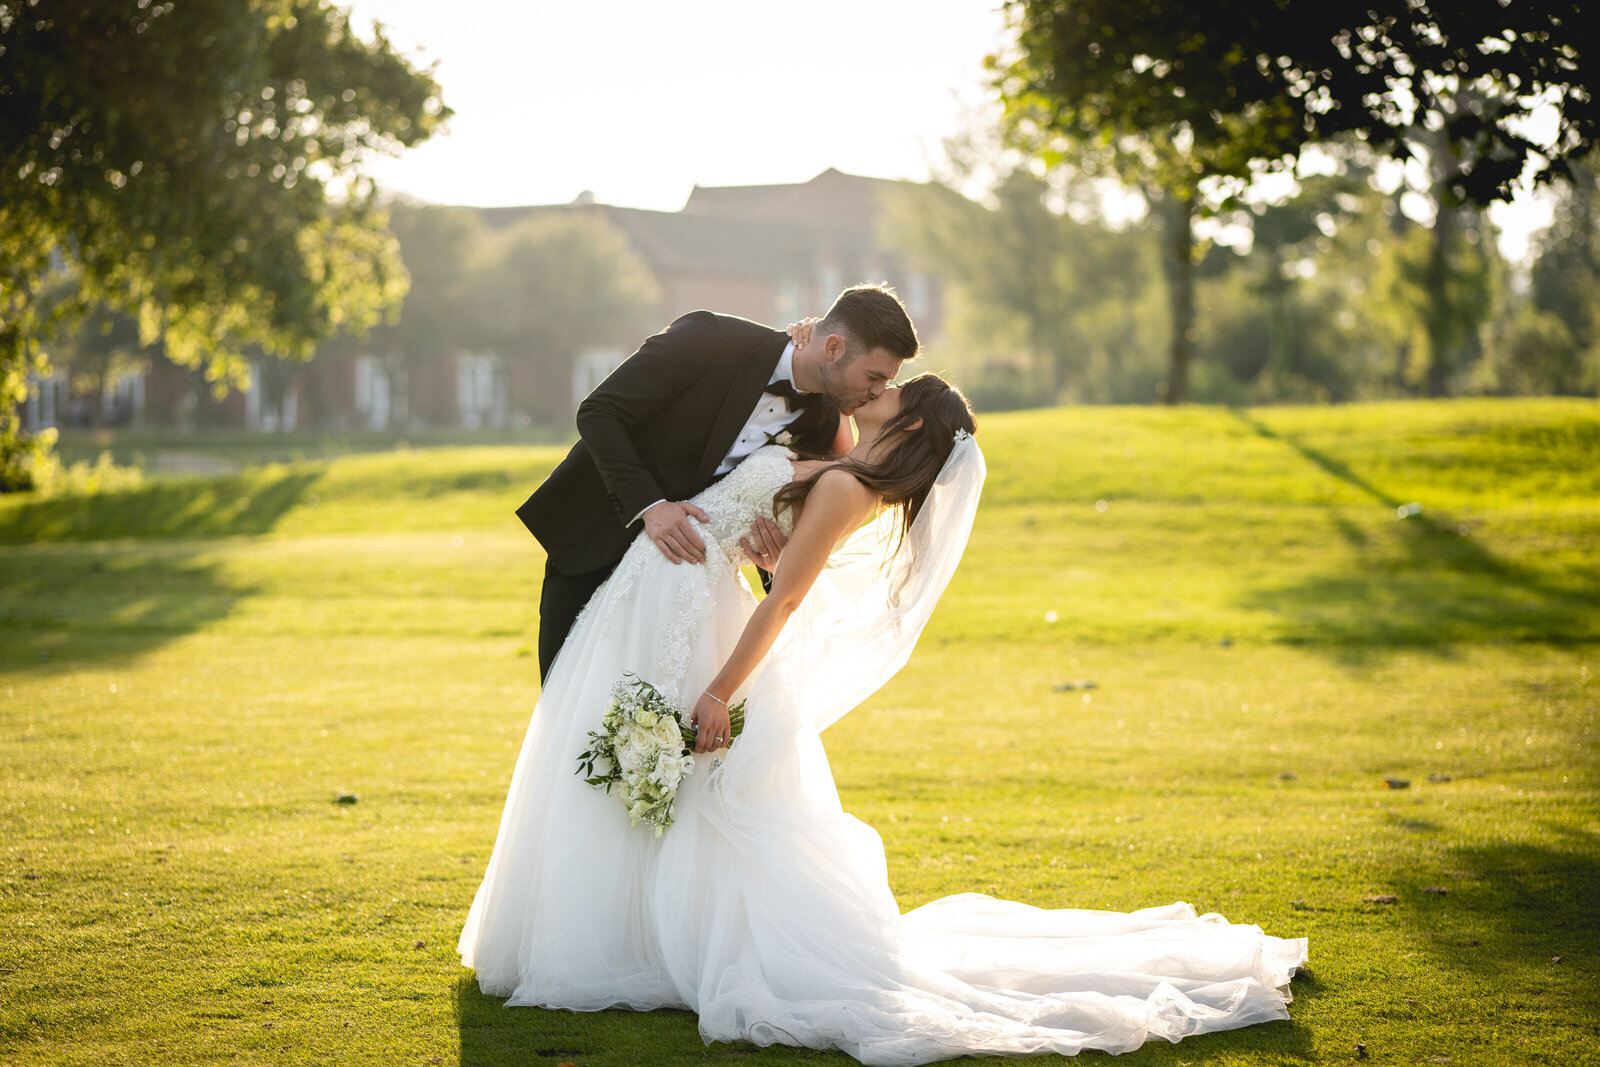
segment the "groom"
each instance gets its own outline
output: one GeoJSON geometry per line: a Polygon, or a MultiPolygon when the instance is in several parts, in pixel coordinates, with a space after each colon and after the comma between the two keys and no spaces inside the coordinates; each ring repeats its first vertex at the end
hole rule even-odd
{"type": "Polygon", "coordinates": [[[576,414],[580,440],[516,513],[548,553],[540,609],[540,679],[545,678],[579,611],[620,560],[641,526],[664,556],[675,563],[703,563],[704,545],[688,519],[705,515],[687,500],[720,478],[773,435],[789,430],[798,451],[826,454],[835,451],[843,416],[882,393],[903,362],[916,356],[919,341],[905,309],[890,287],[859,285],[845,290],[813,330],[813,342],[798,353],[786,334],[741,318],[704,311],[691,312],[650,338],[583,401],[576,414]]]}

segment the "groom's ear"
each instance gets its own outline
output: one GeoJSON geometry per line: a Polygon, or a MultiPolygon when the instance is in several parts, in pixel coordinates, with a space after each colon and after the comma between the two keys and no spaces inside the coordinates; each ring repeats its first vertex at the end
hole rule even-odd
{"type": "Polygon", "coordinates": [[[825,337],[823,353],[825,362],[833,363],[846,354],[847,347],[846,339],[841,334],[833,333],[825,337]]]}

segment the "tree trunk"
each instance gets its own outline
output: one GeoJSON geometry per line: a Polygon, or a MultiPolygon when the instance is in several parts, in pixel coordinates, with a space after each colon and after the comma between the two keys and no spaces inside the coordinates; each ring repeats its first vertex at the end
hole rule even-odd
{"type": "Polygon", "coordinates": [[[1167,261],[1169,280],[1169,305],[1172,330],[1169,348],[1169,369],[1162,400],[1169,405],[1183,404],[1188,398],[1188,370],[1194,342],[1194,243],[1192,229],[1194,214],[1193,190],[1188,190],[1190,195],[1188,199],[1169,193],[1167,219],[1167,261]]]}
{"type": "Polygon", "coordinates": [[[1449,253],[1455,237],[1456,204],[1447,184],[1441,183],[1438,190],[1436,217],[1431,233],[1432,243],[1425,279],[1427,298],[1426,326],[1429,339],[1429,357],[1426,378],[1427,395],[1434,398],[1443,397],[1448,393],[1450,376],[1455,364],[1454,340],[1457,333],[1449,291],[1450,273],[1449,253]]]}
{"type": "Polygon", "coordinates": [[[1274,397],[1281,400],[1286,394],[1293,361],[1293,330],[1289,298],[1294,284],[1286,274],[1282,248],[1275,245],[1269,249],[1267,283],[1263,288],[1263,294],[1268,310],[1268,374],[1274,397]]]}
{"type": "Polygon", "coordinates": [[[1046,406],[1054,406],[1058,403],[1062,382],[1061,367],[1058,355],[1048,337],[1042,321],[1042,313],[1036,310],[1030,315],[1030,345],[1038,375],[1043,381],[1044,401],[1046,406]]]}

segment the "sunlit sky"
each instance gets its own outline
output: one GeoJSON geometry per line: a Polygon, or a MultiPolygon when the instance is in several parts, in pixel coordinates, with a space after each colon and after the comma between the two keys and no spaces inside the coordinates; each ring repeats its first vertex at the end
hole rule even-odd
{"type": "MultiPolygon", "coordinates": [[[[924,180],[940,167],[945,139],[994,114],[982,61],[1004,42],[1004,18],[996,0],[621,0],[595,4],[535,0],[355,0],[347,3],[359,26],[378,20],[397,47],[436,67],[446,101],[455,111],[448,131],[397,159],[378,159],[372,171],[385,187],[433,202],[484,206],[565,203],[587,190],[606,203],[671,211],[681,208],[694,186],[801,182],[831,166],[856,175],[924,180]]],[[[1506,255],[1522,258],[1530,231],[1548,220],[1548,209],[1538,202],[1492,209],[1506,255]]]]}
{"type": "Polygon", "coordinates": [[[693,186],[803,182],[829,166],[856,174],[924,180],[942,153],[941,139],[960,128],[962,111],[985,101],[983,58],[1002,40],[1003,18],[990,0],[671,0],[612,0],[606,3],[498,0],[358,0],[350,5],[356,18],[380,20],[396,44],[437,62],[446,101],[456,111],[448,134],[375,169],[384,184],[430,201],[485,205],[567,202],[586,189],[603,202],[665,210],[679,210],[693,186]]]}

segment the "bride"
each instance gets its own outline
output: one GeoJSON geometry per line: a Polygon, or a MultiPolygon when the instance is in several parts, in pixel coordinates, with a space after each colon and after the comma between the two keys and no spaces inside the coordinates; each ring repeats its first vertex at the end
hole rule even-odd
{"type": "Polygon", "coordinates": [[[936,376],[922,374],[855,411],[860,443],[840,460],[804,458],[775,445],[762,448],[692,501],[706,513],[704,564],[674,565],[641,535],[580,616],[550,670],[516,766],[493,854],[460,938],[459,951],[484,992],[517,1004],[581,1010],[675,1007],[696,1011],[703,1039],[841,1049],[867,1064],[917,1064],[967,1054],[1122,1052],[1144,1043],[1286,1018],[1290,978],[1306,958],[1306,940],[1275,938],[1179,903],[1132,913],[1040,909],[969,892],[940,899],[902,916],[890,891],[881,838],[842,810],[819,735],[902,668],[965,548],[985,471],[970,409],[961,394],[936,376]],[[573,772],[624,674],[647,680],[691,714],[699,754],[675,801],[673,824],[662,838],[630,822],[622,805],[573,772]],[[741,537],[759,516],[772,520],[788,535],[769,595],[758,605],[739,570],[741,537]],[[747,700],[745,730],[729,745],[728,706],[747,700]]]}

